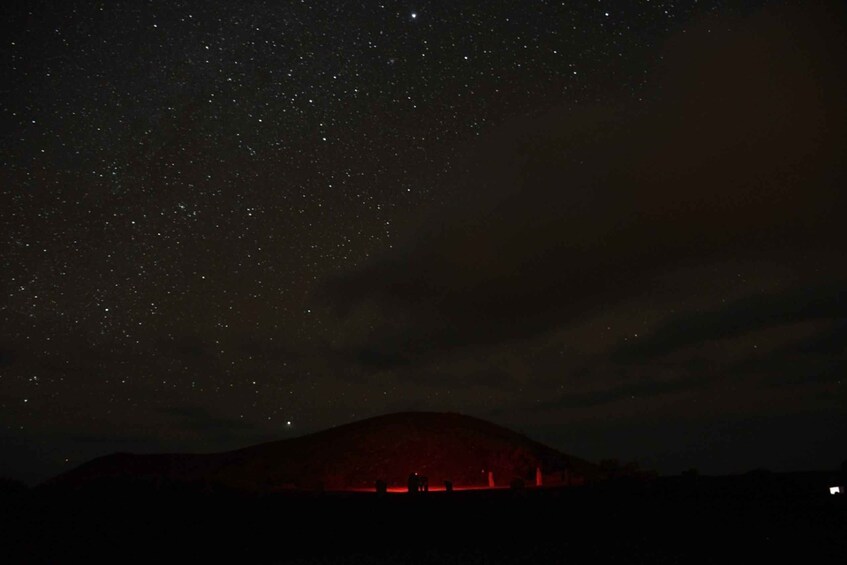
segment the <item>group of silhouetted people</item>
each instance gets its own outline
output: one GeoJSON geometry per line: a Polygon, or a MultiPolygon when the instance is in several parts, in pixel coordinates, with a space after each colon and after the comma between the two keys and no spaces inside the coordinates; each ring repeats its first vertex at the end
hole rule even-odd
{"type": "MultiPolygon", "coordinates": [[[[413,473],[409,475],[407,484],[409,493],[429,492],[429,486],[428,477],[413,473]]],[[[378,478],[375,483],[375,489],[378,494],[383,494],[387,492],[388,485],[386,481],[378,478]]],[[[453,492],[453,482],[449,480],[444,480],[445,491],[449,492],[453,492]]]]}
{"type": "Polygon", "coordinates": [[[417,473],[413,473],[409,475],[408,482],[408,492],[428,492],[429,488],[428,481],[428,477],[419,475],[417,473]]]}

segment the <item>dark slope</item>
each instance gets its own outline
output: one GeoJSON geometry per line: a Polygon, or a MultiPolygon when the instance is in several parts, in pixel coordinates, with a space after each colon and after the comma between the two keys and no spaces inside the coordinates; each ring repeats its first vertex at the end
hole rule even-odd
{"type": "Polygon", "coordinates": [[[534,482],[536,467],[541,469],[548,483],[581,477],[591,479],[597,475],[596,467],[591,463],[557,451],[513,431],[480,419],[453,413],[409,412],[380,416],[351,423],[301,437],[261,444],[234,451],[214,454],[116,454],[96,459],[47,482],[51,485],[75,487],[98,481],[137,481],[220,486],[249,491],[272,491],[290,489],[329,489],[372,488],[378,478],[395,487],[404,486],[410,473],[416,472],[429,478],[430,486],[442,485],[448,479],[458,486],[483,486],[487,484],[488,472],[492,471],[497,485],[508,485],[514,477],[534,482]]]}

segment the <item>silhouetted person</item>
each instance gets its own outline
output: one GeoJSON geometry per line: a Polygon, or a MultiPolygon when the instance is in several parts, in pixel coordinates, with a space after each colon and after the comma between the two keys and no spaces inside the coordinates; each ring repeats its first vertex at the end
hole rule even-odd
{"type": "Polygon", "coordinates": [[[418,492],[419,488],[419,483],[418,478],[416,473],[411,473],[408,478],[408,492],[413,493],[418,492]]]}
{"type": "Polygon", "coordinates": [[[425,476],[420,476],[419,478],[418,476],[419,491],[422,492],[428,492],[428,478],[425,476]]]}
{"type": "Polygon", "coordinates": [[[383,480],[380,479],[376,480],[376,490],[377,494],[385,494],[387,491],[387,483],[383,480]]]}
{"type": "Polygon", "coordinates": [[[448,480],[446,480],[444,481],[445,489],[447,492],[452,492],[453,488],[453,484],[452,481],[448,480]]]}

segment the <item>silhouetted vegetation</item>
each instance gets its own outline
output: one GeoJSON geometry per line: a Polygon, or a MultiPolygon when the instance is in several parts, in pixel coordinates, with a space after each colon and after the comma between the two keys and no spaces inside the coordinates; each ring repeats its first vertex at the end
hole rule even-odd
{"type": "Polygon", "coordinates": [[[616,459],[606,459],[599,462],[601,479],[607,481],[647,481],[655,478],[659,475],[654,471],[646,470],[640,468],[640,464],[636,461],[622,463],[616,459]]]}

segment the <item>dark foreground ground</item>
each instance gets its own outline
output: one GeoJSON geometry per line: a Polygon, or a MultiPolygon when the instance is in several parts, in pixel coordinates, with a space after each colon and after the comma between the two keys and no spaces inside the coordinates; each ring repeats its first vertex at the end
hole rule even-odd
{"type": "Polygon", "coordinates": [[[831,496],[816,486],[804,489],[769,476],[721,479],[679,477],[639,483],[622,483],[580,487],[411,494],[341,493],[295,493],[253,496],[165,487],[103,485],[74,493],[39,490],[5,492],[0,499],[0,563],[417,563],[684,563],[847,563],[847,495],[831,496]]]}

